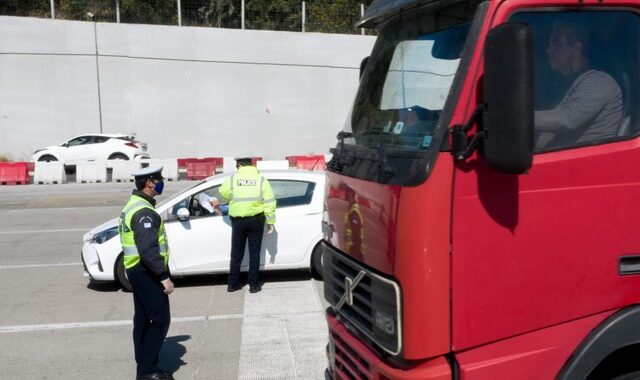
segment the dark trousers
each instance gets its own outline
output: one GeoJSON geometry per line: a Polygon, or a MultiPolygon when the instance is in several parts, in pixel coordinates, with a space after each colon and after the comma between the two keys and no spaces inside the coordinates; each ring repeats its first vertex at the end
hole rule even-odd
{"type": "Polygon", "coordinates": [[[264,230],[265,218],[263,214],[252,217],[242,218],[232,218],[232,241],[230,265],[230,270],[228,278],[228,285],[234,286],[239,284],[239,276],[240,268],[243,258],[247,240],[249,244],[249,269],[248,282],[250,286],[259,286],[258,277],[260,262],[260,255],[262,239],[264,230]]]}
{"type": "Polygon", "coordinates": [[[160,349],[166,337],[170,323],[170,308],[168,296],[164,292],[164,287],[153,275],[142,270],[141,263],[127,270],[127,276],[132,286],[134,303],[133,334],[134,349],[138,375],[143,376],[147,374],[160,371],[158,365],[160,349]]]}

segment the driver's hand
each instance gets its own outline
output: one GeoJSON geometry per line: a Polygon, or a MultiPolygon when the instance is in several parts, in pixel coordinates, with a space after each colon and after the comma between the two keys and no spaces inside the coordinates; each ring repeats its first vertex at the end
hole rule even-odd
{"type": "Polygon", "coordinates": [[[269,224],[268,227],[267,233],[270,234],[274,233],[275,231],[275,226],[273,224],[269,224]]]}

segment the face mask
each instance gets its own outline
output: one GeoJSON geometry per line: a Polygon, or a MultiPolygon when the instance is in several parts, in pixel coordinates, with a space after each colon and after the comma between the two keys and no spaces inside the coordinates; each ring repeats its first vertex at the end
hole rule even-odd
{"type": "Polygon", "coordinates": [[[154,190],[158,195],[162,194],[164,186],[164,182],[162,181],[158,181],[160,182],[155,183],[154,190]]]}

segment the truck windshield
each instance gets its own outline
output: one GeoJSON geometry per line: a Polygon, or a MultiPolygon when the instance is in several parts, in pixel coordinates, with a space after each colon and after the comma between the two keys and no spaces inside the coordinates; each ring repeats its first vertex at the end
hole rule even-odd
{"type": "Polygon", "coordinates": [[[428,6],[420,9],[402,13],[383,27],[371,55],[366,64],[351,115],[347,120],[342,137],[346,137],[339,146],[346,150],[351,149],[353,171],[345,170],[343,174],[385,183],[405,185],[416,185],[424,180],[429,153],[438,149],[442,139],[438,139],[439,128],[447,128],[441,121],[461,61],[461,57],[478,2],[474,1],[447,2],[445,7],[428,6]],[[359,170],[353,166],[374,167],[378,170],[359,170]],[[371,165],[371,160],[378,161],[379,165],[371,165]]]}

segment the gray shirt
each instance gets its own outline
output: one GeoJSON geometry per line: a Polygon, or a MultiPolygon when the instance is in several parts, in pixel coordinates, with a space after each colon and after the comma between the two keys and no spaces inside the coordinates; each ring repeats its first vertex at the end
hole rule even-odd
{"type": "Polygon", "coordinates": [[[615,137],[622,120],[623,112],[622,92],[616,81],[607,73],[591,69],[585,72],[577,77],[559,104],[554,109],[535,111],[535,124],[536,132],[554,132],[553,140],[546,146],[566,146],[615,137]]]}

